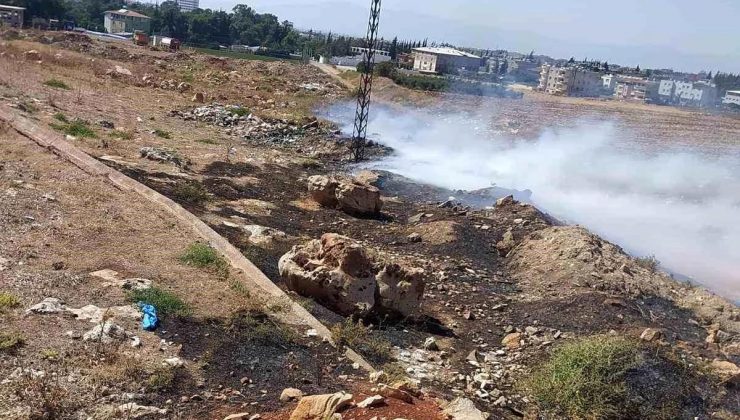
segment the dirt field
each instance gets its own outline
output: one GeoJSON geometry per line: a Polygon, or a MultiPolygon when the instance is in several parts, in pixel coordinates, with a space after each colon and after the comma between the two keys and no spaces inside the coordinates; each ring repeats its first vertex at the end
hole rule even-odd
{"type": "MultiPolygon", "coordinates": [[[[356,348],[378,367],[419,382],[425,396],[405,406],[394,400],[378,410],[350,409],[342,418],[402,417],[411,420],[441,417],[436,398],[468,397],[494,418],[555,418],[537,404],[526,385],[528,376],[563,343],[599,334],[631,338],[654,364],[644,373],[663,386],[639,390],[648,398],[678,401],[660,416],[651,410],[646,418],[733,418],[740,408],[737,389],[714,374],[709,365],[715,360],[738,364],[738,308],[708,292],[677,283],[580,228],[564,227],[531,206],[481,195],[491,208],[479,211],[444,200],[450,193],[411,183],[387,173],[367,177],[382,190],[384,208],[381,216],[359,218],[312,202],[306,188],[306,177],[345,171],[346,149],[331,123],[315,120],[310,110],[350,96],[342,83],[313,66],[220,59],[193,53],[161,53],[128,45],[93,42],[75,35],[30,33],[27,38],[0,42],[0,100],[39,125],[52,127],[85,152],[180,203],[236,246],[274,282],[282,286],[277,260],[292,246],[334,232],[353,238],[382,258],[425,270],[426,294],[420,313],[395,324],[372,318],[371,345],[356,348]],[[261,225],[284,232],[285,239],[264,245],[236,225],[261,225]],[[220,107],[233,105],[244,118],[237,124],[218,116],[220,107]],[[672,376],[676,360],[684,361],[690,380],[672,376]],[[654,340],[638,339],[648,327],[662,332],[654,340]],[[664,387],[684,392],[679,398],[661,392],[664,387]],[[437,351],[423,346],[430,336],[439,345],[437,351]],[[516,344],[503,342],[518,333],[516,344]]],[[[0,379],[9,381],[0,393],[0,413],[11,419],[50,411],[42,397],[16,392],[20,379],[44,383],[25,367],[77,378],[59,394],[60,417],[115,418],[116,407],[127,402],[168,409],[162,417],[220,419],[231,413],[247,412],[269,418],[287,418],[294,406],[277,400],[282,388],[295,387],[309,395],[344,390],[364,397],[378,391],[334,349],[271,321],[268,315],[280,307],[256,301],[228,280],[241,274],[183,264],[179,259],[196,238],[152,206],[76,169],[5,127],[1,135],[0,206],[0,255],[10,262],[0,274],[2,292],[17,296],[18,302],[1,314],[4,331],[23,333],[24,342],[0,354],[0,379]],[[131,318],[118,321],[126,331],[135,331],[143,346],[132,350],[125,341],[113,351],[64,335],[69,330],[82,332],[96,325],[61,314],[24,315],[25,310],[47,297],[58,297],[70,307],[127,305],[127,293],[88,273],[111,268],[124,278],[143,277],[182,300],[191,312],[167,317],[157,333],[143,332],[131,318]],[[186,362],[185,367],[162,370],[162,360],[177,356],[186,362]]],[[[384,99],[467,109],[474,105],[502,107],[502,119],[539,127],[595,112],[619,117],[664,134],[693,115],[687,111],[526,95],[524,101],[490,102],[460,97],[440,98],[391,86],[384,81],[378,91],[384,99]],[[530,111],[539,108],[545,121],[530,111]]],[[[718,115],[689,130],[722,148],[729,146],[740,121],[718,115]]],[[[328,326],[346,319],[308,299],[295,297],[328,326]]]]}

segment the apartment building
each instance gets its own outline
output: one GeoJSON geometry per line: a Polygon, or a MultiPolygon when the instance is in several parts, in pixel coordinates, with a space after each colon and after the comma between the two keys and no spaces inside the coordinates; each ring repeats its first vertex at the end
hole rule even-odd
{"type": "Polygon", "coordinates": [[[637,101],[658,100],[659,84],[657,81],[651,81],[645,78],[629,76],[620,76],[616,78],[614,93],[614,98],[622,100],[632,100],[637,101]]]}
{"type": "Polygon", "coordinates": [[[568,96],[593,97],[600,95],[604,84],[601,73],[579,66],[570,66],[562,67],[547,65],[542,65],[540,72],[540,77],[538,89],[551,95],[568,96]]]}
{"type": "Polygon", "coordinates": [[[715,105],[717,101],[717,89],[715,85],[706,81],[699,81],[695,82],[689,81],[667,80],[661,80],[658,89],[658,99],[661,103],[688,106],[705,107],[715,105]]]}
{"type": "Polygon", "coordinates": [[[735,105],[740,106],[740,90],[729,90],[731,91],[727,91],[725,95],[722,99],[722,103],[728,105],[734,104],[735,105]]]}
{"type": "Polygon", "coordinates": [[[189,12],[195,10],[199,8],[199,0],[176,0],[179,6],[181,11],[185,12],[189,12]]]}

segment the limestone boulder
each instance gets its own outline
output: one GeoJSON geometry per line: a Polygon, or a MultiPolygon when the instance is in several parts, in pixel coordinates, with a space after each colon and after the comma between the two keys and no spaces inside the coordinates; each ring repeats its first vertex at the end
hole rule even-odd
{"type": "Polygon", "coordinates": [[[278,266],[280,274],[288,288],[303,296],[310,297],[343,315],[367,315],[371,313],[406,316],[410,315],[420,304],[424,292],[423,270],[409,269],[396,264],[387,264],[379,262],[354,240],[334,233],[323,234],[320,240],[314,240],[302,245],[294,247],[280,259],[278,266]]]}
{"type": "Polygon", "coordinates": [[[419,269],[408,269],[397,264],[388,264],[383,267],[377,275],[376,279],[378,286],[378,295],[379,301],[377,302],[380,307],[405,316],[411,315],[419,306],[423,297],[424,289],[423,270],[419,269]]]}
{"type": "Polygon", "coordinates": [[[308,190],[314,200],[324,207],[337,208],[349,214],[357,216],[370,216],[379,214],[382,208],[382,203],[380,195],[380,190],[372,186],[354,179],[339,179],[327,176],[317,175],[308,178],[308,190]]]}
{"type": "Polygon", "coordinates": [[[312,297],[344,315],[359,314],[368,314],[375,306],[375,292],[376,284],[372,262],[363,248],[348,238],[335,234],[324,234],[320,240],[314,240],[303,246],[295,247],[281,258],[278,265],[280,274],[285,281],[288,288],[304,296],[312,297]]]}
{"type": "Polygon", "coordinates": [[[336,190],[339,183],[335,180],[327,176],[317,175],[308,178],[308,190],[314,200],[324,207],[336,207],[338,203],[336,197],[336,190]]]}
{"type": "Polygon", "coordinates": [[[336,413],[348,407],[353,399],[353,395],[342,392],[339,392],[334,394],[316,395],[304,397],[302,398],[290,416],[290,420],[321,420],[330,419],[336,413]]]}
{"type": "Polygon", "coordinates": [[[380,191],[375,187],[355,181],[350,182],[341,182],[336,189],[336,198],[340,209],[348,214],[364,216],[376,215],[380,213],[382,206],[382,202],[380,196],[380,191]]]}

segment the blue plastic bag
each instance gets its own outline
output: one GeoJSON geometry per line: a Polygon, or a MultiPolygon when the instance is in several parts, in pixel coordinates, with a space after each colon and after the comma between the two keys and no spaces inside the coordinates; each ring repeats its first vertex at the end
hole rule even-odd
{"type": "Polygon", "coordinates": [[[142,321],[141,324],[143,329],[147,331],[154,331],[157,327],[159,322],[156,309],[153,305],[147,304],[143,302],[139,302],[138,305],[143,313],[142,321]]]}

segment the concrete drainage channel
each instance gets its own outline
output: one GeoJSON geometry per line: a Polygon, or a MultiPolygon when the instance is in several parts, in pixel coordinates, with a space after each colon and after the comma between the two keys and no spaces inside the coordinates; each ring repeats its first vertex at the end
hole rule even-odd
{"type": "MultiPolygon", "coordinates": [[[[316,330],[319,336],[334,345],[329,329],[300,305],[294,301],[268,278],[233,245],[194,215],[169,198],[107,166],[65,140],[58,134],[35,124],[5,106],[0,106],[0,120],[8,124],[16,131],[38,144],[72,163],[88,174],[107,178],[114,186],[121,190],[134,192],[163,208],[180,221],[186,224],[200,237],[205,240],[227,260],[232,267],[244,273],[249,290],[256,290],[266,298],[290,301],[290,310],[283,313],[271,315],[283,323],[296,326],[303,326],[316,330]]],[[[371,372],[375,369],[359,354],[348,348],[344,354],[352,361],[359,364],[363,369],[371,372]]]]}

